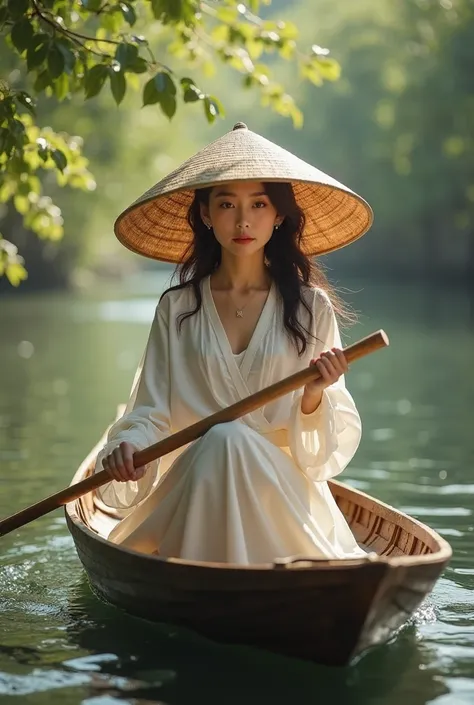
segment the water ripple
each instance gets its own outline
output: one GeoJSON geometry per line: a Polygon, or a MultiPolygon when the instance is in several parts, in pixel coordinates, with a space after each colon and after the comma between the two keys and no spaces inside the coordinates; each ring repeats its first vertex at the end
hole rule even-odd
{"type": "MultiPolygon", "coordinates": [[[[395,355],[362,359],[348,377],[364,424],[364,435],[356,457],[341,479],[427,523],[448,538],[454,549],[453,559],[426,602],[390,643],[363,656],[356,665],[335,671],[253,650],[215,645],[192,634],[132,618],[95,598],[89,588],[61,513],[41,519],[2,539],[0,562],[0,698],[30,705],[107,705],[123,703],[202,703],[209,705],[316,703],[322,700],[329,703],[465,705],[474,703],[474,486],[471,473],[474,444],[472,431],[474,335],[472,329],[456,315],[463,307],[449,305],[449,322],[431,321],[413,311],[414,292],[402,303],[405,287],[396,288],[396,313],[386,296],[369,296],[371,321],[382,321],[393,334],[395,355]],[[446,370],[450,392],[440,404],[439,369],[446,370]],[[447,354],[454,364],[446,367],[447,354]]],[[[5,370],[0,401],[0,515],[15,511],[68,484],[72,474],[130,390],[132,371],[140,358],[159,294],[170,274],[151,273],[152,287],[140,289],[140,298],[126,300],[123,290],[106,299],[68,295],[14,299],[0,309],[0,370],[5,370]]]]}

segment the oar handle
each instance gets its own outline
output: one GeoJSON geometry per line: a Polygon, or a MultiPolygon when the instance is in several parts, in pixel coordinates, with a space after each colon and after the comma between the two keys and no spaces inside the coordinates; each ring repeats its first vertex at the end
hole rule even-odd
{"type": "MultiPolygon", "coordinates": [[[[176,433],[141,451],[136,452],[133,457],[134,467],[141,467],[195,440],[203,435],[214,425],[235,420],[278,398],[287,394],[321,376],[316,366],[312,366],[304,369],[176,433]]],[[[103,470],[78,483],[76,483],[17,513],[0,521],[0,537],[48,513],[57,507],[62,506],[111,481],[110,475],[103,470]]],[[[388,338],[382,329],[344,349],[344,353],[348,364],[389,344],[388,338]]]]}

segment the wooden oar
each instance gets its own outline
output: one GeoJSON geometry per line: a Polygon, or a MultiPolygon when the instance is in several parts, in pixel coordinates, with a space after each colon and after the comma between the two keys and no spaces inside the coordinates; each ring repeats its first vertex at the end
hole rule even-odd
{"type": "MultiPolygon", "coordinates": [[[[195,440],[203,435],[214,425],[235,420],[278,398],[287,394],[321,376],[317,368],[312,366],[298,372],[180,431],[145,449],[134,454],[133,459],[135,467],[141,467],[195,440]]],[[[15,514],[0,521],[0,537],[60,507],[111,481],[109,474],[103,470],[78,483],[74,484],[15,514]]],[[[384,332],[380,330],[344,349],[344,353],[348,364],[389,344],[388,338],[384,332]]]]}

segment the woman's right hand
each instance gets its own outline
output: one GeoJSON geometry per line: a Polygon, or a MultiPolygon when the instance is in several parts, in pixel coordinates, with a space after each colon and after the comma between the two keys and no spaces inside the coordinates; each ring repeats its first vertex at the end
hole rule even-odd
{"type": "Polygon", "coordinates": [[[110,475],[112,479],[119,482],[134,481],[141,479],[146,471],[146,465],[139,468],[134,468],[133,459],[133,454],[137,452],[137,448],[129,442],[124,441],[109,454],[102,459],[102,465],[105,471],[110,475]]]}

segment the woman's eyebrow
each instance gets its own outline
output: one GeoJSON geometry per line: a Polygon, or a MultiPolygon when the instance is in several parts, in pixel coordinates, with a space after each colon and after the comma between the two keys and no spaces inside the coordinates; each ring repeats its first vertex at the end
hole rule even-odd
{"type": "MultiPolygon", "coordinates": [[[[219,191],[219,192],[215,194],[215,198],[222,197],[237,197],[237,194],[232,192],[226,191],[219,191]]],[[[256,192],[249,195],[252,197],[256,197],[267,196],[266,192],[256,192]]]]}

